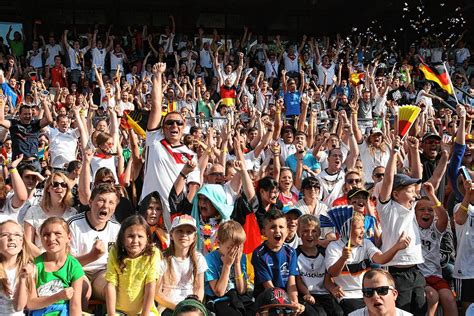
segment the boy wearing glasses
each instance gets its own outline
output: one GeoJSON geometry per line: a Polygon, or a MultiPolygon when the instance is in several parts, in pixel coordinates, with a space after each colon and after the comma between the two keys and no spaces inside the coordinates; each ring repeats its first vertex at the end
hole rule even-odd
{"type": "Polygon", "coordinates": [[[398,295],[393,278],[387,271],[380,269],[375,269],[365,272],[362,283],[363,285],[362,290],[366,307],[357,310],[349,314],[349,316],[411,316],[412,314],[397,308],[395,303],[398,295]]]}

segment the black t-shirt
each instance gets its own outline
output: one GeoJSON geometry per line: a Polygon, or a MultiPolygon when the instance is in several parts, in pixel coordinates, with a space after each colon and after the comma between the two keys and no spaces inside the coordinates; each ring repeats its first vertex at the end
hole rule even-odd
{"type": "Polygon", "coordinates": [[[392,90],[387,93],[387,100],[391,101],[395,101],[399,104],[404,104],[404,102],[406,102],[404,95],[403,97],[403,93],[406,89],[405,86],[400,86],[396,89],[392,90]]]}
{"type": "Polygon", "coordinates": [[[38,151],[38,141],[41,129],[40,124],[40,120],[34,119],[28,124],[23,124],[18,120],[14,119],[10,119],[11,125],[9,131],[11,136],[12,144],[12,157],[16,157],[21,154],[23,154],[24,158],[37,157],[38,151]]]}

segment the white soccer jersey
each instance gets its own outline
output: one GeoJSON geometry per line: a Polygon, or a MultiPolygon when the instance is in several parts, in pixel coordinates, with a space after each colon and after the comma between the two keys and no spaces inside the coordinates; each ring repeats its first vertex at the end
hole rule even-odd
{"type": "MultiPolygon", "coordinates": [[[[164,210],[163,215],[166,227],[169,229],[171,227],[169,202],[168,197],[175,180],[176,180],[187,161],[192,160],[196,160],[196,154],[183,144],[173,147],[166,141],[161,130],[147,131],[146,136],[147,155],[146,157],[143,188],[140,201],[150,193],[156,191],[160,194],[164,210]]],[[[188,175],[187,182],[192,182],[201,183],[200,178],[200,170],[197,168],[188,175]]]]}
{"type": "Polygon", "coordinates": [[[91,226],[86,216],[87,212],[78,214],[69,218],[68,222],[71,232],[72,239],[71,240],[71,254],[76,257],[84,255],[90,252],[96,240],[102,240],[102,241],[107,249],[106,253],[97,260],[88,264],[83,267],[84,271],[97,271],[105,269],[107,268],[108,251],[111,245],[115,244],[120,227],[120,224],[114,220],[109,220],[104,229],[99,231],[91,226]]]}
{"type": "Polygon", "coordinates": [[[437,220],[434,220],[429,228],[425,229],[419,228],[422,245],[423,257],[425,261],[423,264],[418,265],[418,266],[424,277],[432,276],[433,275],[442,278],[442,271],[440,261],[441,261],[440,248],[441,241],[443,233],[438,230],[436,226],[437,220]]]}
{"type": "Polygon", "coordinates": [[[328,294],[328,292],[324,285],[324,279],[326,271],[324,260],[325,260],[324,256],[320,252],[315,256],[308,256],[303,253],[300,248],[297,251],[298,255],[297,259],[300,276],[303,281],[311,294],[321,295],[322,294],[328,294]]]}
{"type": "Polygon", "coordinates": [[[343,187],[344,183],[345,175],[344,171],[342,170],[335,174],[328,174],[325,168],[321,173],[319,173],[316,177],[319,181],[321,185],[322,201],[325,205],[326,204],[329,208],[335,200],[343,194],[343,187]]]}
{"type": "MultiPolygon", "coordinates": [[[[370,260],[372,260],[373,255],[381,251],[368,239],[364,239],[362,245],[355,247],[351,247],[352,251],[350,257],[347,261],[340,275],[334,278],[335,283],[342,287],[344,294],[343,299],[352,298],[363,298],[362,289],[362,282],[364,273],[370,268],[370,260]]],[[[339,260],[342,255],[343,248],[346,246],[340,239],[335,241],[330,242],[326,251],[325,265],[327,270],[339,260]]]]}
{"type": "MultiPolygon", "coordinates": [[[[459,279],[470,279],[474,278],[474,258],[473,254],[474,250],[474,206],[470,204],[468,207],[468,216],[465,223],[461,225],[456,224],[456,232],[458,244],[457,245],[456,257],[453,276],[459,279]]],[[[454,207],[454,213],[459,212],[465,212],[460,208],[461,202],[454,207]]]]}

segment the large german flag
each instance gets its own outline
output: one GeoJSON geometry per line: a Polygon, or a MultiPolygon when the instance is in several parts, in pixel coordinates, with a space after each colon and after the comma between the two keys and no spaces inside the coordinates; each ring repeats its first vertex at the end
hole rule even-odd
{"type": "Polygon", "coordinates": [[[426,80],[434,81],[443,89],[451,95],[453,95],[454,92],[449,80],[449,76],[445,68],[442,64],[430,67],[422,61],[420,61],[419,69],[423,72],[426,80]]]}

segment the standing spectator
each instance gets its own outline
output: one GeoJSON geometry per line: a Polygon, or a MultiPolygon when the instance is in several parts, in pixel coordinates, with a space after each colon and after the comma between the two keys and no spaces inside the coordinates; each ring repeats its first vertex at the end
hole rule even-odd
{"type": "Polygon", "coordinates": [[[83,70],[84,62],[84,55],[89,49],[89,45],[81,49],[79,41],[75,40],[73,43],[73,47],[70,46],[67,40],[67,37],[69,30],[65,29],[63,35],[63,39],[62,37],[63,44],[68,54],[69,60],[69,65],[70,72],[71,82],[75,82],[77,85],[80,81],[81,75],[81,71],[83,70]]]}
{"type": "Polygon", "coordinates": [[[41,103],[44,110],[44,114],[41,120],[32,118],[32,108],[26,105],[19,106],[19,119],[5,119],[4,114],[4,102],[0,102],[0,125],[9,129],[12,140],[12,156],[17,157],[21,154],[23,154],[24,159],[38,165],[39,170],[38,151],[38,139],[42,128],[52,123],[52,118],[50,108],[50,102],[46,97],[42,96],[41,99],[41,103]]]}
{"type": "MultiPolygon", "coordinates": [[[[56,64],[55,57],[62,54],[62,50],[61,46],[57,43],[55,37],[51,34],[49,37],[48,44],[44,45],[44,56],[46,60],[45,62],[45,66],[48,67],[52,67],[56,64]]],[[[39,36],[40,39],[44,40],[43,36],[39,36]]]]}
{"type": "Polygon", "coordinates": [[[10,47],[12,54],[18,58],[24,56],[24,43],[26,40],[23,30],[21,32],[15,31],[13,35],[13,39],[10,38],[11,33],[14,27],[10,26],[6,35],[7,41],[10,47]],[[22,39],[22,35],[23,33],[23,37],[22,39]]]}
{"type": "MultiPolygon", "coordinates": [[[[178,112],[169,112],[163,119],[162,129],[159,129],[161,118],[161,107],[163,98],[162,93],[162,75],[166,69],[166,64],[162,63],[158,63],[153,66],[152,110],[151,110],[147,125],[147,133],[146,142],[148,157],[145,163],[145,172],[143,189],[140,201],[151,192],[156,191],[163,197],[168,197],[174,182],[179,175],[187,180],[187,183],[194,182],[199,184],[201,182],[199,169],[197,169],[186,176],[181,173],[186,161],[196,159],[194,153],[187,147],[181,143],[184,127],[184,120],[178,112]]],[[[171,227],[169,203],[167,198],[163,198],[162,203],[164,211],[163,215],[166,226],[171,227]]]]}

